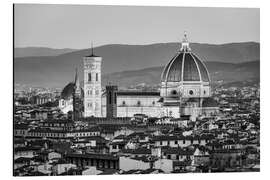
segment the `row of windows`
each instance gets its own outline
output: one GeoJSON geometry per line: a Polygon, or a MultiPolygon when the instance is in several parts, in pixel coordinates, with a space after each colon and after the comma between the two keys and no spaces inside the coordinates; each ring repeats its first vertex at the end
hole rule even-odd
{"type": "MultiPolygon", "coordinates": [[[[175,158],[176,159],[178,160],[183,158],[186,157],[186,159],[190,159],[190,157],[185,155],[176,155],[175,158]]],[[[172,159],[172,155],[170,154],[168,154],[167,157],[167,159],[172,159]]]]}
{"type": "Polygon", "coordinates": [[[85,133],[76,133],[75,135],[76,137],[85,136],[95,136],[100,134],[97,132],[87,132],[85,133]]]}
{"type": "MultiPolygon", "coordinates": [[[[94,107],[93,106],[93,103],[91,102],[90,102],[86,105],[90,108],[94,107]]],[[[99,105],[98,103],[95,103],[95,104],[96,109],[99,105]]]]}
{"type": "Polygon", "coordinates": [[[88,97],[90,95],[99,95],[99,90],[95,90],[95,94],[93,94],[93,90],[88,90],[87,93],[88,97]]]}
{"type": "MultiPolygon", "coordinates": [[[[35,132],[32,132],[28,133],[28,136],[33,137],[45,137],[43,136],[50,137],[64,137],[65,135],[65,133],[45,133],[35,132]]],[[[83,136],[96,136],[100,134],[97,132],[87,132],[85,133],[76,133],[73,135],[77,137],[80,136],[78,137],[83,136]]]]}
{"type": "MultiPolygon", "coordinates": [[[[92,74],[90,73],[88,73],[88,82],[91,82],[92,80],[92,74]]],[[[98,81],[99,81],[99,74],[97,72],[95,75],[95,80],[98,81]]]]}
{"type": "MultiPolygon", "coordinates": [[[[177,95],[179,93],[175,90],[172,90],[171,93],[173,95],[177,95]]],[[[188,93],[190,95],[194,95],[194,91],[193,90],[189,90],[188,93]]],[[[204,89],[203,94],[206,95],[206,91],[204,89]]]]}
{"type": "MultiPolygon", "coordinates": [[[[186,144],[186,140],[182,140],[182,144],[186,144]]],[[[174,144],[177,145],[178,143],[177,139],[176,141],[175,139],[174,144]]],[[[160,141],[159,144],[162,145],[163,145],[163,141],[160,141]]],[[[193,144],[193,140],[189,140],[190,143],[193,144]]],[[[201,144],[201,140],[198,140],[198,144],[201,144]]],[[[169,146],[170,142],[170,141],[168,141],[167,143],[169,146]]],[[[171,143],[172,143],[172,142],[171,141],[171,143]]]]}
{"type": "Polygon", "coordinates": [[[45,137],[43,136],[50,137],[64,137],[65,135],[61,133],[44,133],[32,132],[27,134],[29,135],[27,136],[34,137],[45,137]]]}
{"type": "MultiPolygon", "coordinates": [[[[141,106],[141,101],[137,101],[137,106],[141,106]]],[[[122,101],[122,105],[125,106],[126,104],[126,102],[124,101],[122,101]]],[[[152,105],[155,105],[155,101],[154,102],[153,100],[152,105]]]]}
{"type": "Polygon", "coordinates": [[[47,124],[49,123],[44,123],[44,126],[51,127],[59,127],[72,126],[71,124],[59,123],[51,123],[47,124]]]}

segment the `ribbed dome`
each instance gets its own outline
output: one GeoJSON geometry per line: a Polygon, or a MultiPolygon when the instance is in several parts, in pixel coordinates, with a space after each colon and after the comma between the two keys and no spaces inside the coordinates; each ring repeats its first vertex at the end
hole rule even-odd
{"type": "Polygon", "coordinates": [[[191,81],[198,81],[209,82],[210,80],[206,67],[202,61],[200,61],[198,57],[191,52],[178,52],[173,58],[165,67],[162,74],[161,81],[164,82],[170,82],[191,81]]]}
{"type": "Polygon", "coordinates": [[[191,81],[196,81],[209,82],[210,80],[208,72],[205,65],[196,55],[192,53],[190,47],[185,34],[185,38],[183,40],[181,49],[176,54],[172,59],[165,67],[162,74],[161,79],[162,82],[172,82],[191,81]]]}

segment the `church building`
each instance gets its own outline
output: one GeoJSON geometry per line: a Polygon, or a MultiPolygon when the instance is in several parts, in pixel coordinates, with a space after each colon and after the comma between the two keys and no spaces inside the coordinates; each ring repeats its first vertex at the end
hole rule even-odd
{"type": "Polygon", "coordinates": [[[219,109],[216,101],[211,96],[210,76],[206,66],[199,58],[198,56],[194,54],[189,46],[187,36],[185,33],[181,46],[170,61],[165,66],[161,76],[160,91],[128,91],[118,90],[118,87],[113,85],[108,85],[103,93],[102,91],[101,82],[101,73],[102,57],[94,55],[92,47],[92,54],[83,58],[84,64],[84,113],[84,117],[89,117],[93,116],[98,117],[133,117],[134,115],[141,114],[150,117],[173,117],[177,118],[184,115],[190,116],[191,120],[196,120],[197,117],[201,115],[209,115],[218,113],[219,109]]]}

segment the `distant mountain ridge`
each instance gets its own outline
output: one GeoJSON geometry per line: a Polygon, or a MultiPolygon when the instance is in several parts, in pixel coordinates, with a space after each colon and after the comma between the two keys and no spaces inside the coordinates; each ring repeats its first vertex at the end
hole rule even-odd
{"type": "Polygon", "coordinates": [[[24,57],[30,57],[47,56],[57,56],[62,54],[72,52],[77,50],[75,49],[66,48],[60,49],[56,49],[44,47],[18,47],[20,48],[15,48],[14,54],[15,58],[24,57]]]}
{"type": "MultiPolygon", "coordinates": [[[[174,56],[180,45],[179,43],[157,43],[159,44],[143,45],[126,45],[114,44],[101,46],[94,49],[95,54],[103,57],[102,66],[102,74],[105,82],[108,73],[112,78],[115,72],[119,76],[124,76],[125,75],[117,72],[127,71],[131,73],[136,70],[140,71],[141,80],[134,76],[127,80],[122,80],[136,83],[140,81],[144,82],[147,78],[152,77],[152,79],[159,79],[161,76],[151,71],[147,72],[141,69],[163,66],[168,63],[170,59],[174,56]]],[[[52,56],[44,56],[22,57],[15,58],[14,63],[14,68],[15,82],[23,84],[36,85],[52,87],[62,87],[73,79],[76,67],[78,68],[81,80],[83,79],[82,75],[83,65],[83,57],[90,54],[90,49],[83,49],[52,56]]],[[[191,43],[192,52],[196,54],[205,62],[213,62],[218,63],[213,70],[219,73],[216,69],[224,70],[224,62],[228,67],[227,72],[229,72],[234,63],[242,63],[252,61],[259,61],[260,57],[260,44],[253,42],[247,42],[243,43],[234,43],[218,45],[191,43]]],[[[211,63],[206,65],[210,68],[215,65],[211,63]]],[[[227,76],[232,76],[229,73],[223,79],[231,79],[226,77],[227,76]]],[[[231,78],[237,79],[238,74],[231,78]]],[[[117,77],[120,79],[124,77],[117,77]]]]}
{"type": "MultiPolygon", "coordinates": [[[[251,62],[237,63],[233,63],[211,62],[205,62],[209,72],[211,81],[213,83],[217,83],[218,81],[222,81],[226,83],[238,81],[247,81],[251,80],[255,82],[259,82],[260,76],[260,61],[249,61],[251,62]]],[[[139,70],[129,71],[118,72],[109,74],[103,76],[102,81],[103,85],[110,83],[116,84],[121,87],[135,85],[142,83],[149,85],[155,85],[160,83],[160,79],[164,66],[158,67],[147,68],[139,70]]]]}

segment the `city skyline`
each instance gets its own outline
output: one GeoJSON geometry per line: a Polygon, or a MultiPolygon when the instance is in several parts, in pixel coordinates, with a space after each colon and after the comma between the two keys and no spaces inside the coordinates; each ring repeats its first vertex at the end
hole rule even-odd
{"type": "Polygon", "coordinates": [[[259,9],[151,7],[111,6],[27,5],[15,5],[15,45],[34,44],[50,47],[88,48],[81,50],[67,49],[63,50],[31,48],[14,49],[13,134],[13,176],[19,176],[105,175],[191,173],[230,172],[260,172],[260,43],[243,41],[259,41],[259,9]],[[90,49],[91,41],[97,46],[105,44],[115,44],[90,49]],[[214,44],[231,41],[242,42],[222,45],[214,44]],[[138,44],[151,43],[151,45],[118,45],[123,44],[138,44]],[[191,42],[203,42],[212,44],[200,44],[191,42]],[[177,43],[156,44],[173,41],[177,43]]]}
{"type": "Polygon", "coordinates": [[[106,6],[88,5],[84,6],[80,5],[51,5],[15,4],[14,13],[15,20],[14,23],[15,47],[32,47],[69,48],[80,49],[89,48],[92,40],[95,46],[100,46],[108,44],[147,44],[173,42],[180,42],[182,38],[184,31],[187,31],[190,42],[206,43],[213,44],[220,44],[236,42],[245,42],[249,41],[260,42],[260,22],[259,20],[260,12],[258,8],[222,8],[188,7],[160,7],[138,6],[106,6]]]}

